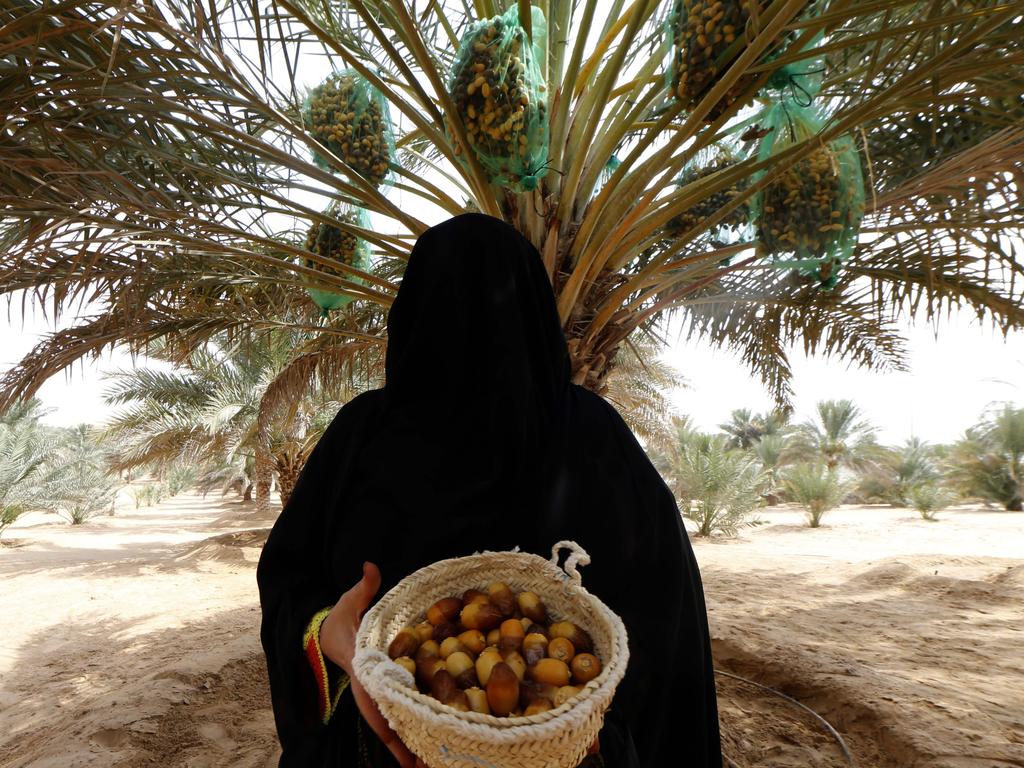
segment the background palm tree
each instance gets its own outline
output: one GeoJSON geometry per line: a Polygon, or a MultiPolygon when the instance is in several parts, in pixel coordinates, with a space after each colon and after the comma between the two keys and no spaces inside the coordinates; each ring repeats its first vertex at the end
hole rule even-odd
{"type": "Polygon", "coordinates": [[[940,474],[937,463],[939,449],[916,437],[911,437],[898,447],[877,447],[874,461],[864,468],[856,490],[856,496],[866,501],[880,501],[896,506],[906,506],[910,504],[910,492],[918,486],[934,484],[940,474]]]}
{"type": "Polygon", "coordinates": [[[1005,406],[966,432],[965,436],[953,446],[947,458],[952,481],[963,495],[1003,504],[1008,511],[1022,511],[1024,507],[1024,409],[1005,406]]]}
{"type": "Polygon", "coordinates": [[[185,462],[202,468],[199,487],[236,487],[247,497],[255,484],[259,501],[267,498],[272,477],[276,477],[283,502],[289,497],[301,466],[343,401],[352,394],[353,371],[350,358],[328,370],[328,362],[318,357],[310,364],[314,372],[302,369],[291,353],[295,339],[292,333],[274,332],[252,343],[220,336],[188,356],[187,366],[170,373],[142,368],[114,373],[106,397],[108,404],[126,406],[108,425],[108,434],[121,440],[114,468],[147,467],[162,470],[185,462]],[[297,387],[304,397],[297,397],[291,390],[297,387]],[[314,378],[315,369],[320,368],[321,378],[314,378]]]}
{"type": "Polygon", "coordinates": [[[48,459],[47,485],[45,491],[53,510],[74,525],[82,524],[92,517],[105,512],[112,513],[116,495],[122,484],[116,475],[110,471],[108,452],[101,442],[99,432],[85,423],[64,431],[57,439],[55,454],[48,459]]]}
{"type": "Polygon", "coordinates": [[[875,439],[875,428],[865,419],[859,407],[849,400],[825,400],[816,403],[816,417],[802,424],[794,440],[794,452],[814,462],[822,462],[830,473],[842,468],[861,470],[878,457],[878,446],[875,439]]]}
{"type": "Polygon", "coordinates": [[[761,425],[758,419],[753,414],[749,408],[733,409],[730,415],[730,420],[719,425],[719,429],[727,435],[730,447],[735,448],[750,449],[761,436],[761,425]]]}
{"type": "Polygon", "coordinates": [[[765,485],[764,494],[766,502],[770,504],[778,503],[783,490],[781,482],[781,471],[792,459],[791,438],[786,434],[777,432],[772,434],[765,434],[752,446],[751,451],[756,458],[765,477],[765,485]]]}
{"type": "MultiPolygon", "coordinates": [[[[473,21],[505,10],[496,0],[418,5],[357,0],[274,0],[265,6],[226,0],[207,14],[180,0],[156,3],[71,0],[58,5],[0,0],[0,156],[0,292],[28,291],[60,309],[83,297],[94,310],[45,340],[0,381],[3,402],[33,394],[48,377],[114,343],[139,351],[160,340],[168,358],[181,362],[219,332],[242,336],[284,327],[303,334],[291,354],[307,374],[322,358],[383,345],[382,321],[414,239],[436,219],[472,208],[506,219],[538,246],[552,282],[571,351],[574,381],[604,393],[625,339],[683,313],[691,334],[738,350],[781,402],[790,394],[789,344],[881,368],[902,366],[904,349],[892,322],[911,309],[932,317],[954,304],[966,305],[1006,330],[1023,326],[1021,267],[1011,245],[1022,231],[1020,175],[1024,161],[1024,51],[1016,4],[984,0],[966,6],[954,0],[855,2],[766,1],[722,58],[714,84],[689,105],[667,94],[661,48],[669,1],[538,3],[549,22],[540,64],[549,110],[550,168],[534,191],[518,193],[491,183],[475,156],[447,86],[457,42],[473,21]],[[854,142],[868,187],[860,241],[829,292],[780,265],[748,227],[722,240],[719,224],[824,142],[846,136],[854,142]],[[383,94],[395,119],[395,152],[389,184],[378,186],[316,141],[301,116],[308,71],[354,69],[383,94]],[[745,136],[758,117],[744,105],[790,66],[819,69],[822,130],[762,162],[745,136]],[[312,224],[330,224],[367,240],[375,252],[372,266],[364,270],[304,248],[305,233],[312,224]],[[306,287],[344,293],[359,299],[324,319],[307,300],[306,287]],[[736,162],[713,173],[682,173],[726,144],[736,147],[736,162]],[[330,212],[331,201],[356,204],[376,214],[373,228],[360,228],[330,212]],[[704,211],[687,231],[671,231],[667,224],[694,210],[704,211]],[[710,203],[737,185],[743,188],[724,205],[710,203]],[[316,148],[327,168],[311,162],[316,148]]],[[[529,3],[519,2],[520,16],[532,35],[529,3]]]]}
{"type": "Polygon", "coordinates": [[[147,468],[160,474],[180,462],[220,469],[226,465],[233,468],[232,477],[244,478],[246,488],[255,483],[255,424],[260,394],[266,386],[272,355],[241,351],[212,344],[192,354],[188,366],[169,372],[140,368],[109,374],[111,384],[104,397],[109,405],[124,406],[108,424],[108,435],[120,441],[114,464],[116,469],[147,468]]]}
{"type": "Polygon", "coordinates": [[[690,429],[684,420],[676,420],[676,440],[667,450],[656,457],[655,462],[675,495],[682,514],[697,523],[697,536],[709,536],[716,531],[733,536],[752,511],[760,504],[765,478],[753,457],[746,452],[730,448],[725,437],[708,435],[690,429]]]}
{"type": "Polygon", "coordinates": [[[650,448],[665,447],[673,438],[672,417],[674,413],[670,398],[673,391],[685,386],[685,379],[679,371],[657,356],[664,350],[664,342],[657,338],[635,334],[618,350],[615,365],[606,381],[605,397],[616,406],[634,433],[650,448]]]}
{"type": "Polygon", "coordinates": [[[17,401],[4,410],[0,412],[0,426],[7,427],[32,426],[40,426],[40,419],[50,411],[44,408],[39,398],[31,398],[24,401],[17,401]]]}
{"type": "Polygon", "coordinates": [[[814,463],[804,462],[791,467],[784,475],[784,485],[787,497],[804,508],[809,527],[815,528],[820,527],[824,514],[840,504],[850,487],[841,480],[837,469],[830,468],[823,462],[814,463]]]}
{"type": "Polygon", "coordinates": [[[73,524],[79,524],[101,512],[112,512],[114,499],[122,483],[110,469],[110,446],[103,444],[98,431],[84,424],[68,429],[47,426],[40,421],[46,412],[36,399],[16,404],[0,414],[0,534],[24,513],[32,511],[55,512],[73,524]]]}
{"type": "Polygon", "coordinates": [[[788,411],[773,411],[763,414],[754,414],[747,408],[732,410],[729,421],[719,425],[719,429],[728,436],[730,447],[745,449],[753,448],[763,437],[770,435],[779,435],[786,430],[788,423],[788,411]]]}
{"type": "Polygon", "coordinates": [[[0,534],[27,511],[53,508],[48,490],[47,463],[58,442],[52,432],[42,427],[39,422],[43,410],[38,400],[33,399],[15,405],[0,414],[0,534]]]}
{"type": "Polygon", "coordinates": [[[912,437],[894,454],[890,464],[894,481],[892,499],[895,503],[906,504],[910,501],[911,491],[916,487],[933,483],[938,478],[938,471],[934,461],[935,453],[934,448],[920,438],[912,437]]]}

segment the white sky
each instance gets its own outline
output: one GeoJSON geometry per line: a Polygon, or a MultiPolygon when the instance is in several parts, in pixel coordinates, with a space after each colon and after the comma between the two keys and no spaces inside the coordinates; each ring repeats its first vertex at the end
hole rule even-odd
{"type": "MultiPolygon", "coordinates": [[[[909,371],[882,373],[848,367],[845,363],[820,357],[809,358],[799,350],[790,356],[794,375],[794,420],[800,422],[812,416],[816,402],[823,399],[850,399],[860,405],[868,419],[878,427],[881,442],[896,445],[913,435],[934,443],[953,441],[993,403],[1010,402],[1024,406],[1024,332],[1013,333],[1006,340],[989,325],[982,326],[964,313],[938,324],[938,337],[928,324],[902,325],[907,339],[909,371]]],[[[756,412],[771,409],[772,401],[756,377],[752,376],[736,355],[709,348],[705,343],[674,343],[664,356],[686,376],[691,387],[677,391],[674,402],[679,411],[690,415],[698,427],[711,431],[728,418],[733,409],[746,407],[756,412]]]]}

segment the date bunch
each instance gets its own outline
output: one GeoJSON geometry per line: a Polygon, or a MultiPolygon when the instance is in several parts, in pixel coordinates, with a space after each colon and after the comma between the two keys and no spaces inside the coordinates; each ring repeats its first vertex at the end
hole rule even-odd
{"type": "Polygon", "coordinates": [[[445,597],[427,608],[422,622],[401,629],[389,644],[388,655],[414,676],[418,689],[457,710],[500,716],[531,716],[556,708],[568,701],[600,673],[603,665],[594,652],[593,640],[585,630],[572,622],[552,620],[541,597],[530,591],[515,592],[506,584],[496,580],[483,589],[469,589],[460,597],[445,597]]]}

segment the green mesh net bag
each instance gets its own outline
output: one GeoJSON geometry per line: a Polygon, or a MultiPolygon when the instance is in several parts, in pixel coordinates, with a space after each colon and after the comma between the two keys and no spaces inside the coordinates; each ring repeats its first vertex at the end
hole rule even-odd
{"type": "MultiPolygon", "coordinates": [[[[354,70],[345,70],[331,74],[323,83],[310,91],[303,104],[302,117],[306,129],[334,155],[346,163],[375,186],[379,186],[387,180],[395,154],[395,143],[388,104],[382,93],[354,70]]],[[[323,154],[313,151],[314,162],[326,170],[334,170],[323,154]]]]}
{"type": "MultiPolygon", "coordinates": [[[[667,87],[688,111],[695,108],[742,51],[742,36],[749,25],[752,35],[756,30],[756,19],[768,4],[753,0],[674,0],[665,23],[665,43],[669,53],[667,87]]],[[[704,119],[708,122],[715,120],[738,100],[757,78],[755,74],[741,76],[712,108],[704,119]]],[[[808,67],[803,62],[795,62],[782,68],[788,70],[783,74],[775,74],[766,87],[778,89],[795,85],[802,88],[801,78],[808,67]]],[[[765,60],[769,61],[787,51],[799,33],[783,33],[770,45],[765,60]]],[[[817,3],[811,0],[801,15],[805,18],[816,12],[817,3]]]]}
{"type": "MultiPolygon", "coordinates": [[[[321,257],[334,260],[367,272],[370,260],[370,248],[368,243],[354,234],[334,225],[314,221],[307,234],[305,248],[321,257]]],[[[353,296],[311,287],[306,287],[307,292],[314,302],[326,313],[344,306],[353,300],[353,296]]],[[[341,222],[368,229],[370,225],[369,216],[365,209],[349,206],[336,206],[328,209],[329,215],[341,222]]],[[[365,284],[363,279],[346,271],[305,259],[303,265],[326,275],[337,276],[356,283],[365,284]]]]}
{"type": "MultiPolygon", "coordinates": [[[[533,6],[531,15],[532,41],[520,23],[517,6],[513,5],[505,14],[474,23],[462,38],[448,84],[450,95],[468,133],[468,142],[491,182],[521,192],[533,191],[545,174],[548,157],[549,129],[546,86],[541,71],[546,35],[546,23],[542,10],[533,6]]],[[[461,146],[453,139],[457,154],[461,154],[461,146]]],[[[448,130],[450,139],[453,131],[449,123],[448,130]]]]}
{"type": "Polygon", "coordinates": [[[613,153],[604,165],[598,177],[592,197],[596,197],[608,182],[616,171],[621,165],[621,160],[613,153]]]}
{"type": "MultiPolygon", "coordinates": [[[[728,66],[728,50],[743,31],[749,17],[744,3],[727,0],[674,0],[666,25],[666,36],[672,50],[668,84],[671,91],[687,110],[693,109],[728,66]]],[[[713,120],[738,99],[741,92],[750,82],[741,78],[712,109],[705,119],[713,120]]]]}
{"type": "MultiPolygon", "coordinates": [[[[809,55],[807,57],[785,64],[773,71],[760,93],[777,97],[789,97],[798,105],[809,106],[821,90],[825,68],[825,60],[823,56],[809,55]]],[[[790,31],[783,39],[782,45],[766,57],[766,61],[771,62],[777,59],[783,54],[795,54],[798,50],[795,46],[802,30],[790,31]]],[[[799,49],[808,54],[820,44],[825,36],[820,31],[799,49]]],[[[801,18],[805,19],[814,15],[820,10],[822,3],[810,2],[801,18]]]]}
{"type": "MultiPolygon", "coordinates": [[[[858,153],[852,140],[847,136],[816,148],[809,156],[795,163],[787,161],[783,173],[756,194],[751,201],[751,219],[756,227],[762,253],[771,256],[779,267],[797,269],[802,276],[818,280],[827,289],[835,285],[839,268],[848,258],[856,246],[864,209],[865,191],[858,153]]],[[[759,125],[771,131],[762,139],[758,152],[758,160],[768,159],[795,144],[811,139],[818,134],[822,126],[821,118],[813,107],[805,107],[783,98],[765,109],[758,119],[759,125]]],[[[753,175],[754,183],[765,176],[765,170],[753,175]]]]}
{"type": "MultiPolygon", "coordinates": [[[[665,233],[671,237],[678,237],[692,230],[731,202],[749,187],[749,178],[740,178],[727,187],[709,195],[669,220],[665,226],[665,233]]],[[[740,160],[730,148],[719,148],[710,153],[704,153],[685,167],[675,183],[679,187],[684,187],[696,182],[713,176],[736,165],[740,160]]],[[[712,229],[711,234],[717,235],[727,230],[735,232],[746,226],[750,216],[749,203],[745,201],[726,214],[712,229]]]]}

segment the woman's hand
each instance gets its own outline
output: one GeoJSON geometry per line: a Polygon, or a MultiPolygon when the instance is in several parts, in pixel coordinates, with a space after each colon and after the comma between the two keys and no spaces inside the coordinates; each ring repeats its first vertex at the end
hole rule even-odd
{"type": "Polygon", "coordinates": [[[320,630],[320,645],[325,656],[344,670],[350,679],[350,687],[357,706],[364,719],[395,757],[403,768],[415,768],[424,766],[408,749],[390,727],[371,698],[352,673],[352,662],[355,638],[362,615],[367,610],[380,587],[381,577],[378,567],[372,563],[364,563],[362,580],[342,595],[322,624],[320,630]]]}

